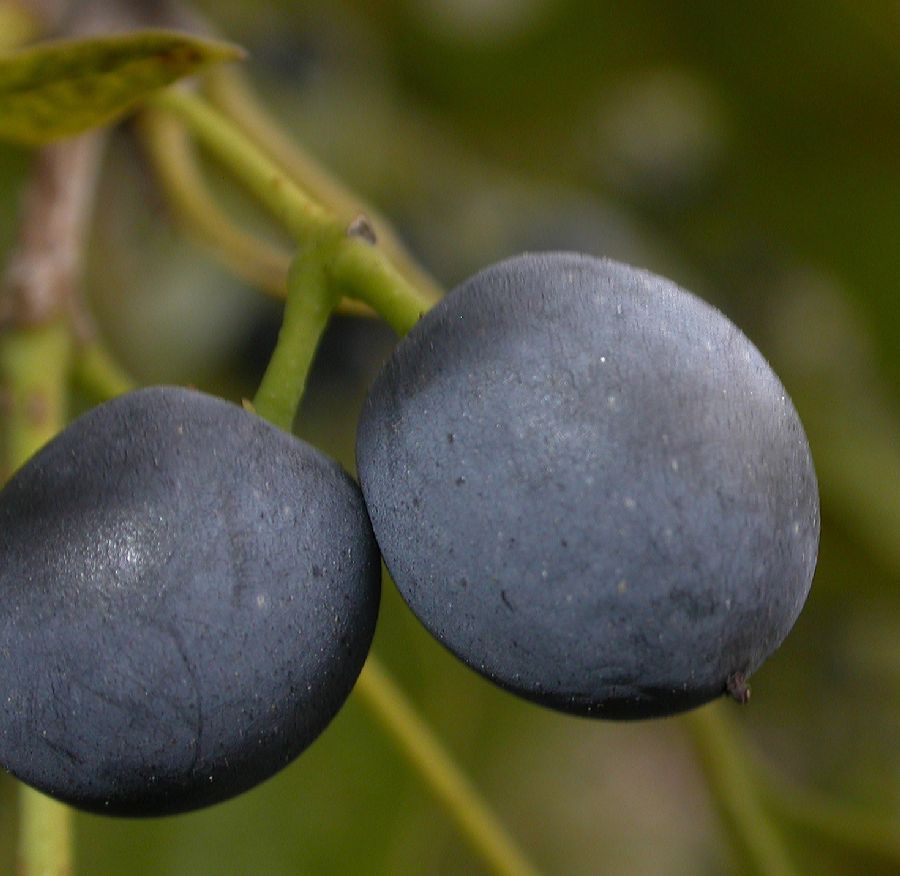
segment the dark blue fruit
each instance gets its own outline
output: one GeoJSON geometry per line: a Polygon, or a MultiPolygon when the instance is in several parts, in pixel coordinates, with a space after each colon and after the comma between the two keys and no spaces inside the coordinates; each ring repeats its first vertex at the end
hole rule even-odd
{"type": "Polygon", "coordinates": [[[382,554],[405,600],[429,630],[467,664],[509,691],[567,712],[617,718],[661,716],[694,707],[727,691],[743,696],[743,681],[780,645],[802,608],[814,570],[819,530],[817,485],[805,434],[783,387],[752,343],[717,310],[664,279],[616,262],[567,253],[528,254],[491,266],[464,283],[423,318],[398,347],[370,391],[358,430],[357,455],[361,484],[382,554]]]}
{"type": "Polygon", "coordinates": [[[120,815],[157,815],[187,810],[224,800],[268,778],[308,746],[341,707],[364,662],[373,634],[379,598],[379,558],[359,489],[339,467],[314,449],[234,405],[199,393],[176,388],[153,388],[132,393],[88,412],[31,459],[0,492],[0,761],[10,772],[41,790],[84,809],[120,815]]]}

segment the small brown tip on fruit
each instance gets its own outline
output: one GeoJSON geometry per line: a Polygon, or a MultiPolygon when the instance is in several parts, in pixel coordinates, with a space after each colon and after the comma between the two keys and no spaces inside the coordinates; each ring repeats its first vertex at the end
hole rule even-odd
{"type": "Polygon", "coordinates": [[[377,244],[377,237],[374,229],[368,217],[364,214],[360,213],[349,224],[346,231],[347,236],[359,238],[373,245],[377,244]]]}
{"type": "Polygon", "coordinates": [[[726,684],[726,692],[737,702],[743,705],[749,702],[751,694],[751,690],[747,683],[746,678],[743,673],[734,673],[728,677],[726,684]]]}

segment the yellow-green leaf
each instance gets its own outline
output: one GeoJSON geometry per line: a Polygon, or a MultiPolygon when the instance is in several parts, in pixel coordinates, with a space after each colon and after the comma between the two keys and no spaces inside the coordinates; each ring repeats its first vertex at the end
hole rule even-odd
{"type": "Polygon", "coordinates": [[[35,13],[18,3],[7,0],[0,0],[0,50],[5,51],[15,49],[38,37],[40,33],[40,23],[35,13]]]}
{"type": "Polygon", "coordinates": [[[12,53],[0,55],[0,138],[30,145],[38,145],[109,123],[131,108],[150,92],[217,62],[240,59],[244,51],[233,44],[201,39],[183,33],[148,30],[119,35],[44,43],[12,53]]]}

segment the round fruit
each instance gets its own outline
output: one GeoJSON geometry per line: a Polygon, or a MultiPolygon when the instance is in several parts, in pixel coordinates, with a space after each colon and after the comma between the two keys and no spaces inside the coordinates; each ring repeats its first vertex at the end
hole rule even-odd
{"type": "Polygon", "coordinates": [[[814,569],[819,529],[817,486],[805,434],[784,389],[753,344],[722,314],[669,281],[622,264],[568,253],[526,254],[485,269],[448,295],[402,341],[373,385],[363,411],[356,444],[360,480],[380,549],[402,595],[425,626],[467,664],[498,684],[531,700],[569,712],[627,719],[665,715],[701,704],[731,688],[740,696],[743,682],[784,639],[804,603],[814,569]]]}
{"type": "Polygon", "coordinates": [[[363,665],[374,631],[380,588],[377,550],[359,490],[340,467],[309,446],[234,405],[197,392],[164,386],[130,393],[85,414],[30,460],[0,492],[0,760],[9,771],[42,791],[85,809],[119,815],[157,815],[187,810],[224,800],[271,776],[309,745],[341,707],[363,665]]]}

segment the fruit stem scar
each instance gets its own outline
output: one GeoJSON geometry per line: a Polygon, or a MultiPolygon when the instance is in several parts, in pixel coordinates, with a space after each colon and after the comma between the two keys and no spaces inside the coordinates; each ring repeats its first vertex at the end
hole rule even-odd
{"type": "Polygon", "coordinates": [[[737,672],[730,675],[726,681],[726,692],[737,702],[743,705],[749,702],[751,695],[751,690],[746,680],[746,676],[743,673],[737,672]]]}

